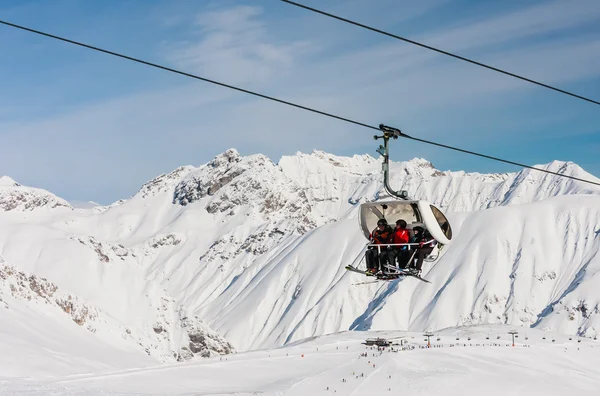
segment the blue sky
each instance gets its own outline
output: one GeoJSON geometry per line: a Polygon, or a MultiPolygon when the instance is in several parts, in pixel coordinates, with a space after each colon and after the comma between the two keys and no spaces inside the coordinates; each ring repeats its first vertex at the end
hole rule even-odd
{"type": "MultiPolygon", "coordinates": [[[[557,160],[572,161],[600,177],[600,107],[273,0],[165,1],[5,1],[0,2],[0,18],[20,24],[327,111],[373,125],[383,123],[399,127],[410,135],[533,165],[557,160]]],[[[0,172],[26,185],[45,188],[66,199],[107,204],[133,194],[147,180],[182,165],[201,165],[228,148],[236,147],[242,154],[264,153],[276,162],[281,156],[318,149],[341,155],[370,154],[376,157],[373,131],[355,126],[8,27],[0,26],[0,172]]],[[[316,7],[600,100],[600,2],[592,0],[482,2],[478,1],[304,0],[304,4],[316,7]]],[[[512,173],[520,168],[410,141],[393,141],[393,161],[425,157],[439,169],[512,173]]]]}

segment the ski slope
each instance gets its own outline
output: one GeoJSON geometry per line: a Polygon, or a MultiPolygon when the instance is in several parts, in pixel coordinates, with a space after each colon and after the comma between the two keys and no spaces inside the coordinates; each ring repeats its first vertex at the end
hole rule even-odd
{"type": "Polygon", "coordinates": [[[181,395],[338,395],[369,396],[397,394],[410,395],[461,395],[468,396],[493,395],[556,395],[575,394],[580,396],[595,395],[600,387],[600,343],[587,339],[582,340],[536,330],[520,330],[513,348],[508,326],[480,326],[440,330],[431,339],[432,348],[425,348],[427,343],[421,333],[392,331],[382,332],[348,332],[326,335],[298,342],[281,348],[234,354],[226,357],[214,357],[200,361],[156,366],[133,366],[129,369],[66,375],[41,379],[27,379],[16,376],[0,378],[0,392],[33,396],[54,394],[69,395],[154,395],[158,394],[181,395]],[[366,338],[385,337],[396,343],[403,342],[402,346],[393,346],[395,353],[387,349],[381,351],[363,344],[366,338]]]}

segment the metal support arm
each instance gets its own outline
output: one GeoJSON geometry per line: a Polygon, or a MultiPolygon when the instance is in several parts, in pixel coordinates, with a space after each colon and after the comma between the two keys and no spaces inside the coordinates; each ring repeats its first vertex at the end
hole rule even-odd
{"type": "Polygon", "coordinates": [[[377,151],[383,157],[383,161],[382,168],[384,175],[384,185],[385,189],[389,194],[393,196],[404,200],[408,200],[408,194],[406,190],[398,191],[394,191],[391,187],[389,183],[389,147],[388,142],[390,138],[396,139],[401,136],[407,136],[398,129],[380,124],[379,127],[382,131],[384,135],[380,136],[375,135],[374,140],[384,139],[384,145],[380,145],[377,151]]]}

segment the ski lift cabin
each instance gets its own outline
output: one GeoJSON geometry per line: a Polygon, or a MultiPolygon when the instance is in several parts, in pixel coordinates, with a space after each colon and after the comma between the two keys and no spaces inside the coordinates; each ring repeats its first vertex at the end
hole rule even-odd
{"type": "Polygon", "coordinates": [[[440,209],[426,201],[420,200],[389,200],[385,201],[363,203],[360,206],[359,223],[364,236],[368,240],[371,233],[377,226],[378,220],[384,218],[390,226],[394,227],[396,221],[401,219],[406,221],[408,230],[411,238],[414,236],[412,229],[419,226],[427,230],[436,241],[437,243],[433,251],[426,260],[433,261],[437,259],[441,246],[450,244],[452,239],[452,231],[449,220],[440,209]]]}

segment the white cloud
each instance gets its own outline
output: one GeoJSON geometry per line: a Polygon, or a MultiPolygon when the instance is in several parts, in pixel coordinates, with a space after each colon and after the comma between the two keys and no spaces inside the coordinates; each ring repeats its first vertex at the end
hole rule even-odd
{"type": "Polygon", "coordinates": [[[167,55],[169,59],[179,66],[191,71],[201,73],[212,78],[225,79],[231,84],[248,83],[264,83],[276,77],[284,77],[289,75],[288,71],[293,67],[296,56],[311,51],[311,44],[306,41],[285,42],[281,43],[268,33],[265,22],[257,18],[263,13],[261,7],[241,6],[202,13],[196,19],[202,35],[197,41],[174,44],[175,49],[169,51],[167,55]]]}
{"type": "Polygon", "coordinates": [[[201,12],[196,19],[197,24],[202,27],[203,33],[221,32],[223,31],[244,33],[258,29],[262,29],[264,24],[253,18],[263,14],[262,8],[254,6],[236,6],[236,7],[214,11],[201,12]]]}

